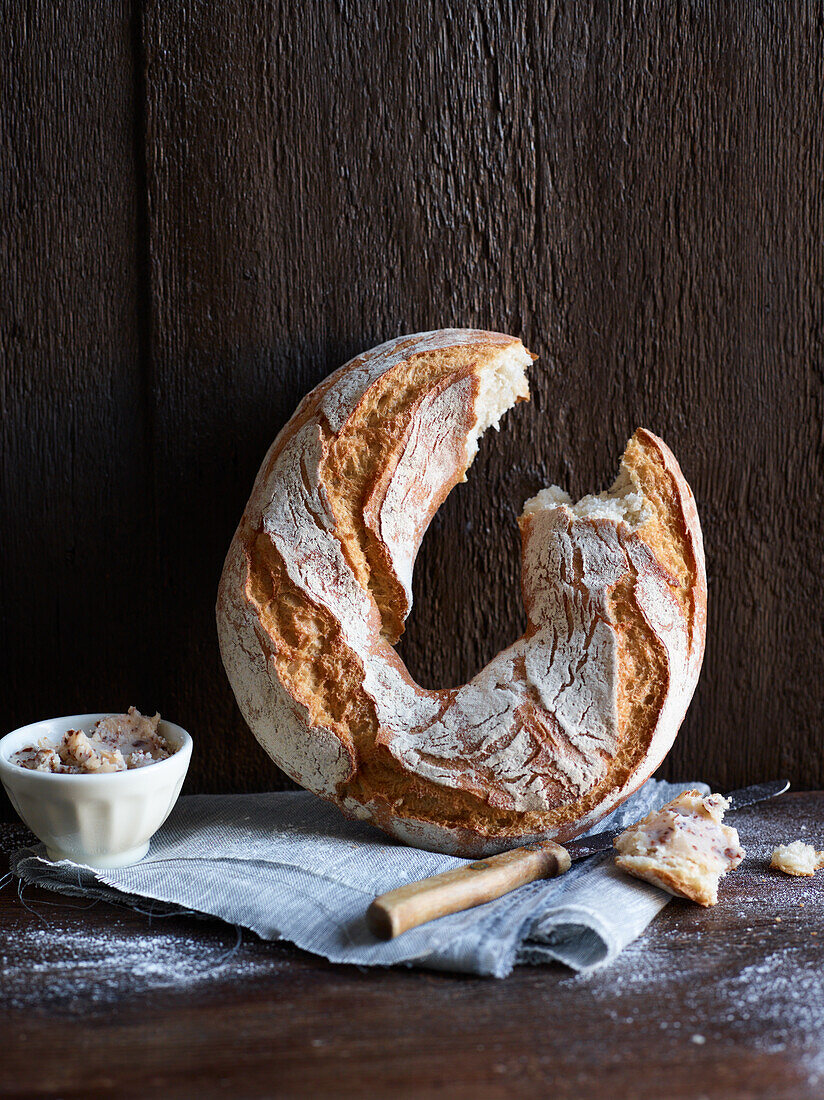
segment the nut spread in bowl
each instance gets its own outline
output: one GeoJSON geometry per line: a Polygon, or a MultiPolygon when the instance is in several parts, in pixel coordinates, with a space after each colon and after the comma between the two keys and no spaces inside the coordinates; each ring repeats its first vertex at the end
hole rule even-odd
{"type": "Polygon", "coordinates": [[[99,868],[122,867],[135,863],[147,854],[150,840],[174,807],[186,775],[192,752],[192,739],[183,728],[158,716],[146,717],[132,707],[127,714],[95,713],[72,715],[32,723],[0,738],[0,780],[21,818],[45,845],[47,857],[99,868]]]}
{"type": "Polygon", "coordinates": [[[108,716],[97,721],[88,734],[78,729],[69,729],[59,743],[52,745],[42,738],[39,746],[26,746],[11,756],[11,763],[30,770],[66,774],[84,774],[117,772],[146,766],[160,760],[167,759],[175,750],[158,731],[160,716],[158,712],[152,717],[143,716],[135,707],[130,707],[127,714],[108,716]]]}

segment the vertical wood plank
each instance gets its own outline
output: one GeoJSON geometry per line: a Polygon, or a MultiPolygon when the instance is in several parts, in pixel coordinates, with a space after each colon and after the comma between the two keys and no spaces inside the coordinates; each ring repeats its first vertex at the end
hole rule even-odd
{"type": "Polygon", "coordinates": [[[2,47],[3,95],[0,134],[0,268],[4,274],[0,304],[0,544],[0,641],[2,730],[49,715],[157,703],[147,674],[151,616],[152,504],[147,466],[146,395],[141,360],[138,152],[135,142],[134,26],[130,4],[116,0],[77,5],[37,1],[4,5],[2,47]]]}
{"type": "Polygon", "coordinates": [[[823,782],[824,763],[816,750],[823,713],[820,539],[822,400],[822,22],[821,4],[713,6],[575,3],[467,5],[440,0],[408,10],[368,3],[211,5],[192,0],[177,5],[150,4],[144,21],[154,323],[152,342],[164,621],[157,673],[169,706],[207,742],[196,780],[210,787],[271,784],[276,777],[240,723],[218,665],[211,606],[221,562],[261,456],[304,392],[351,354],[401,332],[454,324],[490,326],[518,333],[542,357],[532,373],[533,402],[510,414],[502,434],[486,441],[467,485],[458,488],[436,518],[419,555],[415,607],[401,650],[412,671],[429,687],[466,680],[520,630],[516,518],[524,497],[551,480],[578,494],[607,485],[628,435],[641,423],[667,438],[696,489],[705,528],[710,585],[710,637],[704,677],[666,772],[704,776],[725,787],[785,771],[801,786],[823,782]]]}

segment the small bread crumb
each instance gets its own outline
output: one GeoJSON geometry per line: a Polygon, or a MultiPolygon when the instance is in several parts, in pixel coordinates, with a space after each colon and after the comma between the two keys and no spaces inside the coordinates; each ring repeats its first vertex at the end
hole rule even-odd
{"type": "Polygon", "coordinates": [[[811,845],[798,840],[786,845],[780,845],[774,849],[770,863],[771,868],[796,877],[811,877],[816,871],[824,866],[824,851],[818,851],[811,845]]]}

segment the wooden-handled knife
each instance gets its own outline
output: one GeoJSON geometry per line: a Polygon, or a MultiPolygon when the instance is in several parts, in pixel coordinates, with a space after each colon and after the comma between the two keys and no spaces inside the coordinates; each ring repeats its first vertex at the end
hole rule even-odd
{"type": "MultiPolygon", "coordinates": [[[[573,862],[611,848],[614,840],[624,829],[613,829],[571,842],[565,847],[549,840],[536,842],[409,884],[379,896],[369,906],[366,917],[369,928],[378,938],[391,939],[410,929],[442,916],[464,910],[495,899],[523,885],[541,878],[551,878],[565,873],[573,862]]],[[[789,787],[788,781],[773,781],[744,788],[727,795],[730,805],[728,813],[784,793],[789,787]]]]}

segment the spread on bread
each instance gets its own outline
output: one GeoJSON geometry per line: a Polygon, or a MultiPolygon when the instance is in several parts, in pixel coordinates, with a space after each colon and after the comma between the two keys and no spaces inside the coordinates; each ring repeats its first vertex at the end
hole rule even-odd
{"type": "Polygon", "coordinates": [[[824,867],[824,851],[818,851],[811,845],[798,840],[786,845],[780,845],[774,849],[769,866],[786,874],[799,877],[810,877],[814,875],[815,871],[824,867]]]}
{"type": "Polygon", "coordinates": [[[43,743],[38,747],[31,746],[20,750],[11,757],[11,762],[29,770],[69,774],[108,773],[143,767],[169,757],[175,751],[158,732],[159,714],[148,718],[131,706],[127,714],[109,716],[98,721],[87,735],[81,730],[69,729],[57,745],[43,743]]]}
{"type": "Polygon", "coordinates": [[[696,902],[705,907],[716,905],[719,879],[739,864],[745,855],[736,830],[723,824],[723,815],[729,804],[719,793],[706,796],[695,790],[686,790],[675,799],[620,834],[613,843],[618,853],[615,863],[618,867],[671,893],[696,902]]]}
{"type": "Polygon", "coordinates": [[[560,488],[545,489],[527,503],[520,519],[526,633],[465,685],[431,692],[415,684],[393,647],[411,607],[414,558],[433,515],[473,461],[480,435],[528,392],[526,370],[534,358],[514,336],[476,330],[443,330],[398,338],[361,355],[332,374],[303,400],[266,455],[227,557],[218,593],[217,620],[223,661],[241,710],[256,737],[276,763],[299,784],[409,844],[470,856],[490,854],[536,838],[570,839],[587,830],[642,784],[669,750],[693,693],[704,653],[706,584],[701,533],[693,495],[667,445],[643,428],[631,438],[612,489],[574,504],[560,488]]]}

